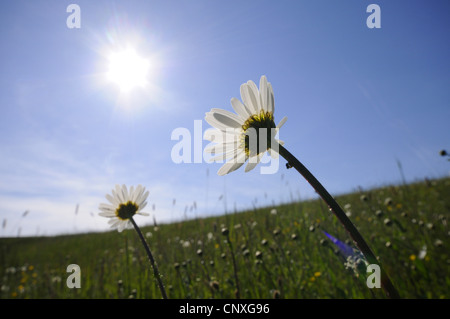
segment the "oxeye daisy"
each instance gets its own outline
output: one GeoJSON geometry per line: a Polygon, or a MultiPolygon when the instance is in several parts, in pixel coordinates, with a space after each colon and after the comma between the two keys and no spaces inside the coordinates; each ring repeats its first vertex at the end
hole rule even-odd
{"type": "Polygon", "coordinates": [[[277,157],[277,143],[284,143],[274,138],[287,119],[285,116],[276,126],[274,120],[274,96],[271,83],[267,82],[266,76],[260,77],[260,84],[259,91],[254,81],[249,81],[241,85],[240,90],[241,96],[243,103],[236,98],[231,98],[231,105],[236,113],[231,112],[217,108],[213,108],[210,112],[206,113],[205,120],[216,129],[207,131],[204,138],[217,144],[205,148],[205,152],[219,155],[213,158],[212,161],[222,161],[226,160],[226,162],[218,171],[218,175],[225,175],[239,168],[249,159],[244,172],[251,171],[260,161],[265,152],[268,151],[273,157],[277,157]]]}
{"type": "Polygon", "coordinates": [[[120,186],[116,185],[112,191],[112,195],[107,194],[106,199],[111,203],[107,204],[101,203],[99,207],[101,213],[98,215],[105,217],[110,218],[109,223],[112,228],[117,228],[120,233],[127,228],[131,228],[131,218],[137,214],[146,216],[150,215],[141,211],[147,204],[146,200],[149,194],[150,193],[145,191],[145,187],[138,185],[135,190],[131,185],[129,192],[125,185],[120,186]]]}
{"type": "Polygon", "coordinates": [[[107,194],[106,199],[111,203],[107,204],[100,204],[99,208],[101,211],[99,215],[110,219],[109,223],[112,228],[117,228],[120,233],[126,228],[130,228],[130,222],[134,227],[145,249],[151,265],[153,269],[154,275],[157,280],[159,288],[164,299],[167,299],[167,295],[164,288],[159,271],[149,247],[140,229],[132,217],[137,214],[147,216],[148,214],[140,211],[147,205],[146,200],[149,194],[143,186],[139,185],[135,188],[131,185],[129,192],[125,185],[116,185],[112,191],[112,195],[107,194]]]}
{"type": "Polygon", "coordinates": [[[248,160],[250,160],[245,169],[246,173],[253,169],[259,162],[267,150],[275,157],[279,154],[287,161],[286,168],[295,168],[310,184],[326,203],[331,211],[339,220],[370,264],[379,264],[381,272],[381,285],[390,298],[399,298],[398,293],[389,278],[365,240],[343,210],[335,200],[309,170],[293,155],[283,146],[284,142],[274,139],[281,126],[287,121],[285,116],[276,127],[274,120],[274,96],[271,84],[267,82],[266,76],[261,76],[260,85],[259,91],[253,81],[242,84],[240,88],[243,103],[234,97],[231,101],[232,106],[237,114],[220,109],[213,109],[205,115],[205,120],[216,129],[206,131],[203,138],[217,144],[206,147],[205,152],[221,154],[212,158],[213,161],[226,160],[225,164],[218,171],[218,175],[225,175],[239,168],[248,160]]]}

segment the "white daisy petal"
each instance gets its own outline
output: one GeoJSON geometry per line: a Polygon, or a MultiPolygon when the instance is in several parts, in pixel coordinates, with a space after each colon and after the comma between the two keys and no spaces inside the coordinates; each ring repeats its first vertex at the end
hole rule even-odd
{"type": "Polygon", "coordinates": [[[106,194],[105,196],[108,201],[112,204],[114,205],[118,205],[119,203],[117,199],[109,194],[106,194]]]}
{"type": "Polygon", "coordinates": [[[225,110],[217,109],[213,109],[211,110],[212,114],[212,117],[218,122],[226,126],[226,127],[237,128],[241,128],[244,123],[244,121],[235,114],[225,110]]]}
{"type": "Polygon", "coordinates": [[[116,205],[120,204],[120,199],[119,199],[117,194],[115,190],[116,189],[112,189],[112,197],[115,202],[114,204],[116,205]]]}
{"type": "Polygon", "coordinates": [[[144,200],[148,200],[147,199],[149,195],[149,191],[145,192],[145,194],[143,196],[144,200]]]}
{"type": "Polygon", "coordinates": [[[111,227],[116,227],[119,223],[123,222],[119,219],[110,219],[108,222],[109,225],[110,223],[111,227]]]}
{"type": "Polygon", "coordinates": [[[268,112],[274,113],[274,96],[273,89],[271,83],[269,83],[267,84],[269,93],[268,102],[267,109],[268,107],[268,112]]]}
{"type": "Polygon", "coordinates": [[[278,131],[283,125],[284,125],[287,120],[287,119],[286,115],[278,124],[276,127],[278,131]]]}
{"type": "Polygon", "coordinates": [[[221,131],[225,131],[227,128],[227,126],[223,124],[218,122],[212,115],[207,114],[205,117],[206,122],[216,129],[221,131]]]}
{"type": "Polygon", "coordinates": [[[142,203],[147,200],[147,198],[150,193],[150,191],[146,191],[143,195],[142,194],[139,202],[142,203]]]}
{"type": "Polygon", "coordinates": [[[118,232],[122,232],[126,226],[126,223],[124,222],[122,222],[118,224],[118,232]]]}
{"type": "Polygon", "coordinates": [[[130,201],[134,203],[135,201],[136,203],[136,198],[140,189],[141,185],[137,185],[135,189],[134,188],[132,193],[130,189],[130,201]]]}
{"type": "Polygon", "coordinates": [[[253,81],[248,81],[247,84],[248,90],[249,88],[250,97],[255,106],[257,110],[257,114],[259,114],[262,109],[260,102],[260,95],[258,89],[256,85],[253,81]]]}
{"type": "Polygon", "coordinates": [[[219,169],[218,174],[218,175],[222,176],[234,171],[241,167],[245,162],[246,157],[244,152],[239,153],[234,159],[226,163],[219,169]]]}
{"type": "Polygon", "coordinates": [[[243,123],[243,119],[239,119],[239,124],[238,122],[231,119],[222,115],[215,115],[214,113],[210,113],[205,116],[205,119],[210,125],[218,130],[223,132],[227,134],[236,134],[241,128],[243,123]],[[228,125],[222,122],[219,121],[224,119],[227,123],[233,125],[233,126],[228,125]],[[219,117],[220,120],[217,119],[219,117]]]}
{"type": "Polygon", "coordinates": [[[131,186],[129,192],[129,198],[128,200],[133,202],[134,192],[134,186],[131,186]]]}
{"type": "Polygon", "coordinates": [[[263,109],[266,113],[268,111],[269,97],[269,93],[267,83],[267,78],[264,76],[263,75],[260,79],[260,89],[259,87],[260,93],[260,100],[262,111],[263,109]]]}
{"type": "Polygon", "coordinates": [[[145,192],[145,194],[143,194],[137,201],[136,203],[140,208],[146,200],[149,194],[149,191],[146,191],[148,192],[145,192]]]}
{"type": "Polygon", "coordinates": [[[209,161],[210,162],[224,161],[233,158],[235,158],[237,155],[238,150],[236,149],[234,149],[227,152],[216,156],[211,158],[209,161]]]}
{"type": "Polygon", "coordinates": [[[144,209],[146,207],[147,203],[145,200],[141,205],[137,205],[139,206],[139,210],[144,209]]]}
{"type": "Polygon", "coordinates": [[[258,156],[250,158],[248,163],[247,164],[245,168],[245,172],[248,172],[254,169],[259,163],[263,155],[263,153],[262,153],[258,155],[258,156]]]}
{"type": "Polygon", "coordinates": [[[210,129],[206,130],[203,138],[206,140],[217,143],[224,143],[231,142],[237,140],[239,140],[240,134],[241,136],[242,129],[231,129],[231,128],[224,131],[222,131],[218,129],[210,129]]]}
{"type": "Polygon", "coordinates": [[[108,204],[103,204],[103,203],[99,205],[99,209],[104,212],[115,212],[115,208],[112,206],[108,204]]]}
{"type": "Polygon", "coordinates": [[[238,147],[238,145],[236,142],[233,142],[229,143],[221,143],[206,147],[204,151],[205,153],[215,155],[215,154],[219,154],[226,153],[238,147]]]}
{"type": "Polygon", "coordinates": [[[256,104],[255,106],[251,99],[248,87],[249,86],[245,83],[240,86],[240,90],[241,98],[244,104],[248,109],[252,115],[257,114],[258,111],[256,107],[258,106],[256,104]]]}
{"type": "Polygon", "coordinates": [[[240,101],[236,98],[232,97],[231,102],[232,107],[234,110],[244,121],[248,119],[252,114],[246,106],[240,101]]]}
{"type": "Polygon", "coordinates": [[[114,217],[116,217],[115,213],[101,212],[103,213],[99,213],[100,216],[109,218],[114,217]]]}
{"type": "Polygon", "coordinates": [[[125,203],[129,201],[128,190],[126,185],[124,183],[122,186],[122,195],[125,203]]]}
{"type": "Polygon", "coordinates": [[[116,197],[118,198],[121,203],[124,203],[124,199],[122,195],[122,191],[121,187],[117,184],[115,188],[116,193],[116,197]]]}
{"type": "Polygon", "coordinates": [[[226,163],[219,169],[218,174],[219,176],[223,176],[241,167],[244,164],[234,163],[226,163]]]}
{"type": "Polygon", "coordinates": [[[140,195],[141,195],[144,190],[143,186],[139,184],[136,188],[132,198],[132,202],[134,202],[135,203],[140,195]]]}
{"type": "Polygon", "coordinates": [[[136,214],[138,214],[144,216],[149,216],[149,214],[144,212],[140,212],[136,214]]]}
{"type": "Polygon", "coordinates": [[[125,202],[128,202],[129,200],[129,196],[128,191],[126,185],[122,185],[122,191],[123,197],[125,202]]]}
{"type": "Polygon", "coordinates": [[[259,114],[260,110],[259,101],[259,94],[257,91],[255,95],[254,90],[256,86],[256,84],[254,88],[251,84],[249,84],[250,81],[245,84],[241,85],[241,97],[244,103],[249,109],[252,113],[253,114],[259,114]]]}
{"type": "Polygon", "coordinates": [[[145,188],[140,185],[137,187],[140,188],[136,191],[133,202],[136,203],[139,201],[145,190],[145,188]]]}

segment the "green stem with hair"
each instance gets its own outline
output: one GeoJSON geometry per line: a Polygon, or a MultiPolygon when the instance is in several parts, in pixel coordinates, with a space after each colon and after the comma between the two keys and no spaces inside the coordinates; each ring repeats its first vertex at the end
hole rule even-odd
{"type": "Polygon", "coordinates": [[[381,285],[389,298],[400,298],[398,293],[391,281],[372,251],[362,236],[335,200],[314,176],[300,161],[281,145],[277,143],[274,147],[278,147],[279,153],[282,157],[286,159],[288,163],[288,167],[294,167],[310,184],[326,203],[331,211],[339,220],[370,264],[375,264],[379,265],[381,273],[381,285]]]}
{"type": "Polygon", "coordinates": [[[157,279],[158,285],[164,299],[168,299],[167,296],[164,286],[162,282],[160,273],[154,259],[149,247],[142,233],[132,217],[129,218],[133,225],[145,249],[152,267],[154,274],[155,278],[157,279]]]}

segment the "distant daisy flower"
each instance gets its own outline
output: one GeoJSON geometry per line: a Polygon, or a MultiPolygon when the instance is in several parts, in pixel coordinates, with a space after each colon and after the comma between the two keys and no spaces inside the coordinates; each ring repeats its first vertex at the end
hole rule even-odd
{"type": "Polygon", "coordinates": [[[150,192],[145,192],[145,187],[138,185],[135,190],[132,185],[129,191],[125,185],[120,186],[116,185],[112,192],[112,196],[107,193],[106,198],[110,203],[106,204],[100,204],[99,208],[101,211],[100,216],[110,218],[109,224],[111,225],[111,228],[117,228],[120,233],[126,228],[131,228],[130,218],[137,214],[147,216],[149,215],[140,211],[147,205],[146,200],[150,192]]]}
{"type": "MultiPolygon", "coordinates": [[[[145,249],[159,287],[164,299],[167,299],[167,295],[161,279],[161,276],[150,249],[139,227],[132,217],[137,214],[148,216],[148,214],[140,211],[147,205],[146,199],[150,193],[145,191],[145,187],[138,185],[135,190],[132,185],[129,191],[125,185],[116,185],[112,192],[112,196],[107,193],[106,198],[110,203],[108,204],[100,204],[99,208],[102,212],[98,215],[112,219],[109,222],[112,228],[117,228],[120,233],[131,224],[133,225],[145,249]]],[[[134,289],[131,296],[135,298],[137,293],[133,293],[134,289]]],[[[129,249],[134,252],[134,247],[129,249]]]]}
{"type": "MultiPolygon", "coordinates": [[[[287,118],[285,116],[276,127],[274,120],[274,96],[272,86],[263,75],[260,80],[260,84],[259,91],[254,81],[249,81],[241,85],[240,90],[243,103],[236,98],[231,98],[231,104],[236,114],[222,109],[214,108],[206,114],[205,120],[217,130],[210,130],[205,133],[205,139],[209,140],[218,144],[206,148],[206,153],[221,154],[212,158],[212,161],[227,161],[218,171],[218,175],[225,175],[236,170],[240,167],[249,159],[249,163],[246,165],[245,172],[251,171],[260,161],[265,152],[268,151],[273,156],[277,156],[271,152],[271,146],[275,136],[282,125],[286,122],[287,118]],[[266,134],[267,143],[260,143],[260,134],[266,134]]],[[[276,140],[274,140],[282,145],[282,141],[276,140]]]]}

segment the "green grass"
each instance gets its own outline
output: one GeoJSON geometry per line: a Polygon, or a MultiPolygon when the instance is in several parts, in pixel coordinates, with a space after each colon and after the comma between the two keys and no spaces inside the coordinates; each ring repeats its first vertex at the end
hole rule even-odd
{"type": "MultiPolygon", "coordinates": [[[[343,241],[350,240],[343,228],[326,208],[322,201],[316,200],[278,206],[276,215],[271,214],[271,207],[239,213],[142,228],[144,234],[151,232],[147,240],[159,267],[169,298],[234,298],[236,287],[230,250],[220,229],[227,226],[236,260],[241,298],[385,298],[382,289],[368,289],[364,275],[359,276],[344,267],[344,259],[337,254],[336,247],[322,234],[324,230],[343,241]]],[[[130,298],[162,298],[143,248],[134,230],[127,230],[122,233],[116,231],[66,236],[30,238],[0,238],[0,298],[130,298]],[[81,289],[68,289],[65,283],[70,274],[65,271],[69,264],[78,264],[81,269],[81,289]]],[[[449,240],[448,220],[450,209],[450,178],[399,186],[392,186],[349,194],[337,197],[338,203],[352,213],[350,217],[380,259],[402,298],[448,298],[450,285],[448,248],[449,240]],[[427,249],[426,256],[419,256],[424,245],[427,249]],[[385,224],[386,217],[392,222],[385,224]]]]}

